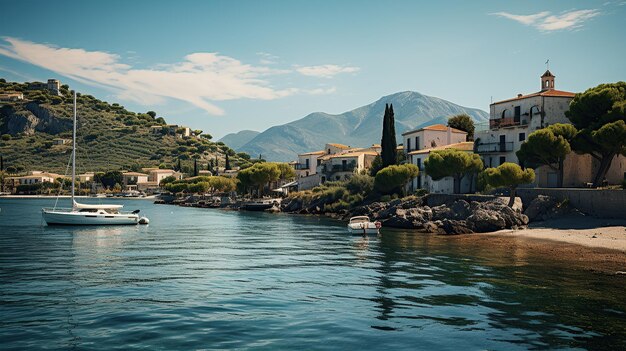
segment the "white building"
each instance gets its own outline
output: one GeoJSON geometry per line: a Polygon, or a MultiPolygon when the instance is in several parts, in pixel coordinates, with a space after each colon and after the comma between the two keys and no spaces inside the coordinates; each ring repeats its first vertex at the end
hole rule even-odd
{"type": "MultiPolygon", "coordinates": [[[[474,142],[464,142],[466,141],[447,145],[439,146],[433,148],[421,149],[412,151],[407,154],[408,161],[418,167],[420,171],[419,175],[410,182],[408,190],[412,192],[418,189],[424,189],[431,193],[439,193],[450,194],[454,193],[454,178],[448,177],[435,181],[425,172],[424,166],[424,162],[429,156],[432,151],[450,149],[454,149],[470,153],[473,153],[474,142]]],[[[461,181],[460,193],[467,193],[472,191],[474,179],[465,176],[461,181]]]]}
{"type": "Polygon", "coordinates": [[[505,162],[519,163],[516,153],[529,134],[537,130],[556,123],[571,123],[564,114],[569,108],[569,104],[574,97],[575,93],[555,89],[555,77],[548,69],[541,77],[541,91],[525,95],[519,94],[514,98],[492,103],[490,107],[490,113],[489,130],[475,132],[476,152],[480,154],[486,167],[496,167],[505,162]]]}
{"type": "Polygon", "coordinates": [[[405,155],[408,155],[411,151],[433,148],[458,143],[465,142],[467,138],[467,133],[463,131],[440,124],[436,124],[415,130],[403,133],[402,135],[405,155]]]}

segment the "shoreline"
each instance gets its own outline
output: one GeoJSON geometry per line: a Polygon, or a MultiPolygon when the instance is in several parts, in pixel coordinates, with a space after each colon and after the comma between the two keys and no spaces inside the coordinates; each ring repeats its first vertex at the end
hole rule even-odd
{"type": "MultiPolygon", "coordinates": [[[[71,195],[62,195],[58,196],[54,195],[1,195],[0,199],[4,198],[15,199],[34,199],[53,198],[57,198],[67,199],[71,198],[71,195]]],[[[154,200],[156,197],[156,195],[152,195],[143,197],[98,197],[86,196],[82,195],[80,196],[75,196],[75,198],[86,199],[114,199],[137,200],[154,200]]]]}

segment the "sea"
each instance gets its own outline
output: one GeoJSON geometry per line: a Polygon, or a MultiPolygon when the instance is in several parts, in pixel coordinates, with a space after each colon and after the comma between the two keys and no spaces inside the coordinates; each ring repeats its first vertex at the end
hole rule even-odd
{"type": "MultiPolygon", "coordinates": [[[[189,208],[154,204],[148,200],[86,199],[82,202],[119,202],[151,219],[149,225],[96,227],[47,226],[42,220],[41,208],[55,205],[55,199],[0,199],[0,350],[467,350],[626,350],[626,279],[572,267],[561,261],[538,258],[515,249],[497,247],[478,250],[446,237],[384,228],[380,235],[350,236],[343,222],[320,217],[189,208]]],[[[59,199],[58,206],[69,206],[68,199],[59,199]]]]}

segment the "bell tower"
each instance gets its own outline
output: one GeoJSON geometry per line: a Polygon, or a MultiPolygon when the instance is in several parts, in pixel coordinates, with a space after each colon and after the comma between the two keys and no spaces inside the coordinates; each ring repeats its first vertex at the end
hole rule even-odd
{"type": "Polygon", "coordinates": [[[541,91],[550,90],[554,90],[555,88],[555,77],[549,70],[545,70],[547,71],[541,76],[541,91]]]}

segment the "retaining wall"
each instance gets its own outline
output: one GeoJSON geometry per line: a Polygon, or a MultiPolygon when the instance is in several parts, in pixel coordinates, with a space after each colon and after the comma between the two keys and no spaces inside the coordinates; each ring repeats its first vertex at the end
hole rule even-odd
{"type": "Polygon", "coordinates": [[[626,219],[626,190],[605,190],[593,189],[571,188],[535,188],[529,189],[525,188],[517,190],[516,195],[520,197],[526,206],[535,198],[539,195],[544,195],[551,196],[562,201],[568,199],[570,205],[584,213],[600,218],[615,218],[626,219]]]}

